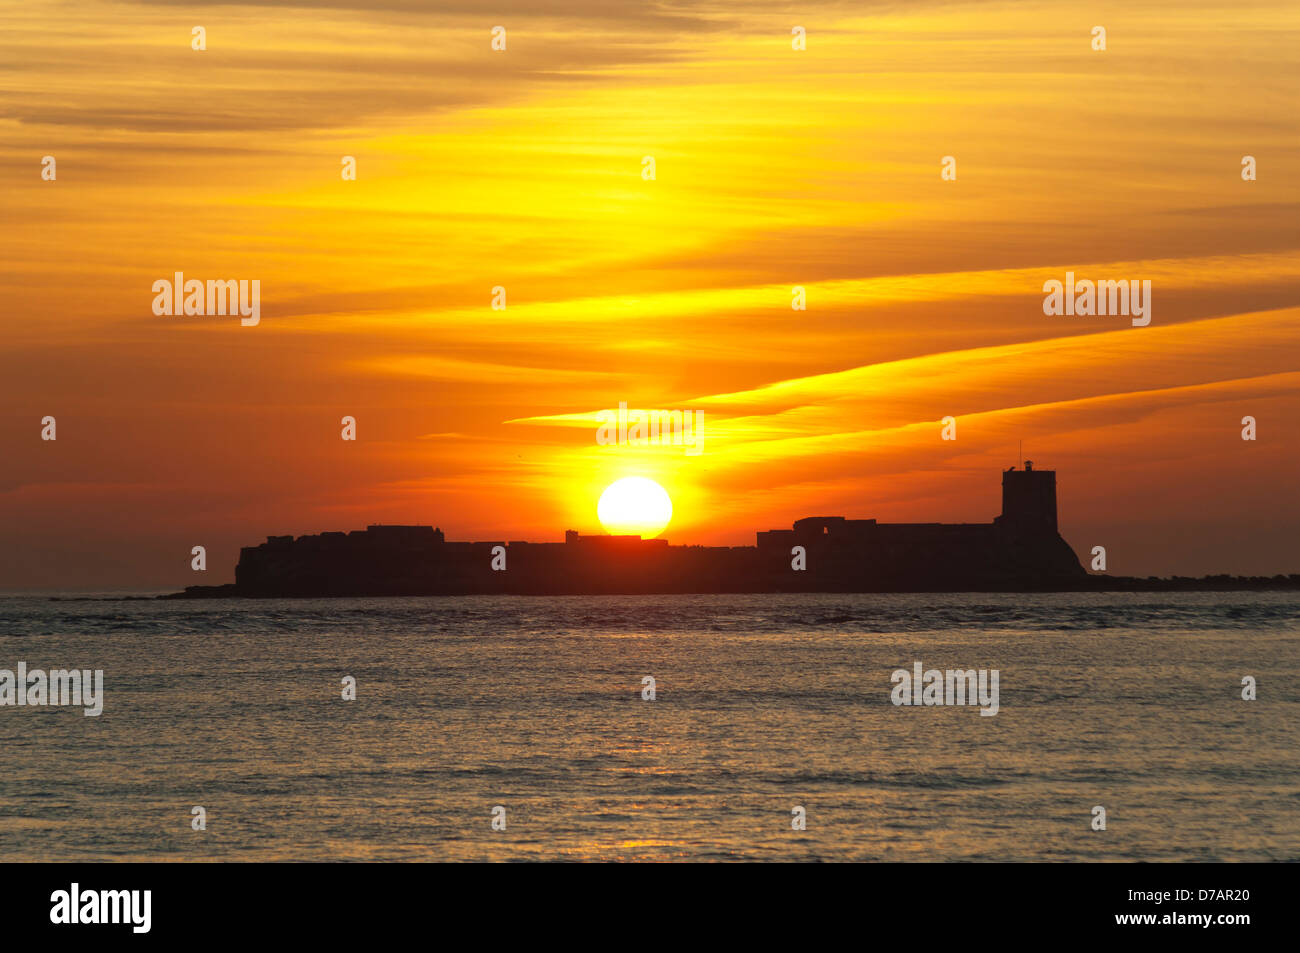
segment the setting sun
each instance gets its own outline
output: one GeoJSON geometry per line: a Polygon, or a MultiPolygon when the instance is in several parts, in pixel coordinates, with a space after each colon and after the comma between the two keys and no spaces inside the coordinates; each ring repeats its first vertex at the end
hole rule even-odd
{"type": "Polygon", "coordinates": [[[597,514],[602,526],[611,534],[633,534],[652,539],[665,529],[672,517],[672,503],[665,489],[654,481],[643,477],[628,477],[616,481],[605,489],[598,503],[597,514]]]}

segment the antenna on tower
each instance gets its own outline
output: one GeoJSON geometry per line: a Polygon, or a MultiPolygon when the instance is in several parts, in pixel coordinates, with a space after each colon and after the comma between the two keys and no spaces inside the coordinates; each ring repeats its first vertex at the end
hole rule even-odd
{"type": "Polygon", "coordinates": [[[1023,442],[1022,438],[1019,442],[1018,457],[1017,465],[1023,465],[1023,442]]]}

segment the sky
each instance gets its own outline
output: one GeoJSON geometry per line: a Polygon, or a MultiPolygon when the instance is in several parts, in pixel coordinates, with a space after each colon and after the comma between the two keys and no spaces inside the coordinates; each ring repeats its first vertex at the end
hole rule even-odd
{"type": "Polygon", "coordinates": [[[1300,152],[1297,147],[1300,5],[1277,3],[680,3],[571,2],[246,4],[2,2],[0,24],[0,589],[175,588],[232,581],[239,549],[273,535],[357,529],[376,522],[438,524],[451,539],[561,539],[565,529],[600,533],[595,504],[605,486],[627,475],[656,479],[673,499],[669,542],[738,545],[809,514],[910,521],[988,522],[1000,511],[1000,472],[1024,457],[1057,471],[1061,532],[1081,557],[1104,545],[1114,575],[1299,572],[1300,152]],[[180,271],[188,278],[260,280],[261,322],[216,315],[155,315],[153,284],[180,271]],[[1151,320],[1044,313],[1045,281],[1151,281],[1151,320]],[[599,444],[600,413],[618,406],[703,413],[703,448],[599,444]],[[206,546],[209,571],[190,571],[192,546],[206,546]],[[341,439],[343,416],[356,418],[356,441],[341,439]],[[505,50],[492,50],[492,27],[505,26],[505,50]],[[56,157],[56,179],[42,179],[43,156],[56,157]],[[56,440],[42,440],[44,416],[56,418],[56,440]],[[1242,440],[1244,416],[1256,419],[1256,440],[1242,440]]]}

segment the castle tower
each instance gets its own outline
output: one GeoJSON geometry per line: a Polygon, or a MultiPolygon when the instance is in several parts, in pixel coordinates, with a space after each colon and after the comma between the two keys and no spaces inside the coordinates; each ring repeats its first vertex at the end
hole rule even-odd
{"type": "Polygon", "coordinates": [[[1011,469],[1003,472],[1002,483],[1002,514],[995,522],[1025,532],[1057,533],[1056,471],[1034,471],[1032,461],[1026,461],[1024,470],[1011,469]]]}

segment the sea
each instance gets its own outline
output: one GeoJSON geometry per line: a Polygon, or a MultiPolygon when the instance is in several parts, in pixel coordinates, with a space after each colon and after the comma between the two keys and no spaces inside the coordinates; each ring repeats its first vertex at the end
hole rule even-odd
{"type": "Polygon", "coordinates": [[[104,595],[0,595],[0,670],[103,670],[102,714],[88,717],[81,706],[0,706],[0,859],[8,861],[1300,861],[1300,593],[758,595],[126,601],[104,595]],[[998,711],[985,716],[978,705],[895,705],[895,672],[922,669],[998,671],[998,711]]]}

